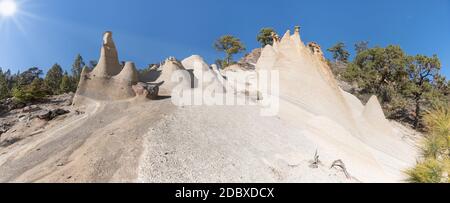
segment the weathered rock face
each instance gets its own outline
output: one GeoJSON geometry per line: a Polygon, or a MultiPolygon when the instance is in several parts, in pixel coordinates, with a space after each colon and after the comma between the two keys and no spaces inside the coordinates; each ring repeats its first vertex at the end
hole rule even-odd
{"type": "Polygon", "coordinates": [[[193,56],[186,59],[181,62],[171,56],[160,65],[148,71],[140,76],[133,62],[127,62],[122,66],[119,62],[117,50],[113,40],[111,32],[106,32],[103,37],[103,41],[98,65],[91,71],[86,68],[82,70],[81,78],[76,95],[74,99],[74,105],[82,105],[87,98],[102,101],[110,101],[131,99],[137,96],[152,99],[157,98],[159,93],[162,96],[171,96],[176,87],[178,92],[198,87],[200,83],[204,86],[208,86],[217,84],[218,91],[223,92],[223,88],[222,84],[218,79],[218,75],[212,70],[209,67],[200,56],[193,56]]]}
{"type": "Polygon", "coordinates": [[[59,109],[50,110],[46,110],[41,112],[36,116],[40,119],[48,121],[55,119],[56,117],[70,113],[70,111],[63,109],[57,108],[59,109]]]}
{"type": "MultiPolygon", "coordinates": [[[[385,117],[377,98],[373,97],[366,106],[354,96],[342,90],[339,85],[325,59],[319,45],[313,42],[305,46],[300,37],[299,30],[292,35],[288,30],[280,41],[275,41],[273,46],[268,45],[263,50],[256,67],[259,74],[265,71],[277,71],[279,75],[280,118],[288,120],[301,114],[305,121],[303,125],[320,126],[317,129],[324,138],[312,137],[325,146],[339,146],[339,152],[346,152],[341,156],[350,158],[353,154],[357,153],[365,158],[359,159],[353,158],[352,162],[349,167],[356,169],[364,169],[367,160],[379,162],[381,166],[397,167],[414,160],[410,159],[396,166],[391,165],[390,159],[403,160],[412,151],[410,147],[402,144],[393,135],[393,128],[385,117]],[[351,145],[366,145],[375,151],[357,151],[351,145]]],[[[384,173],[385,168],[377,168],[371,176],[376,177],[384,173]]]]}
{"type": "Polygon", "coordinates": [[[140,82],[136,85],[133,85],[132,87],[136,94],[138,96],[142,98],[147,98],[153,100],[158,98],[159,94],[159,87],[164,83],[144,83],[140,82]]]}
{"type": "Polygon", "coordinates": [[[84,103],[85,98],[107,101],[131,99],[136,96],[132,86],[138,83],[139,75],[134,63],[130,62],[126,62],[122,68],[122,66],[119,61],[117,50],[111,32],[106,32],[103,37],[103,40],[100,57],[98,65],[90,72],[87,68],[84,68],[81,75],[81,78],[76,95],[74,99],[74,105],[80,105],[84,103]]]}
{"type": "Polygon", "coordinates": [[[227,67],[223,67],[224,72],[229,71],[253,71],[256,69],[256,65],[258,61],[261,56],[262,50],[262,48],[256,48],[249,53],[247,54],[243,57],[236,63],[227,67]]]}
{"type": "Polygon", "coordinates": [[[8,114],[0,115],[0,141],[6,141],[2,138],[13,140],[15,136],[23,136],[22,131],[29,129],[31,124],[33,120],[41,118],[44,120],[52,120],[60,116],[71,112],[69,110],[71,105],[74,94],[72,93],[69,94],[64,94],[50,97],[45,100],[40,101],[30,105],[20,108],[12,108],[7,111],[8,114]]]}
{"type": "Polygon", "coordinates": [[[8,122],[1,122],[0,125],[0,138],[2,134],[7,132],[7,131],[14,125],[8,122]]]}
{"type": "Polygon", "coordinates": [[[314,42],[310,42],[309,44],[308,42],[308,47],[309,47],[313,55],[317,56],[320,60],[325,62],[326,60],[324,56],[324,54],[319,44],[318,44],[314,42]]]}
{"type": "Polygon", "coordinates": [[[256,68],[256,64],[260,57],[261,56],[262,48],[258,48],[253,50],[248,54],[246,55],[241,59],[240,59],[238,63],[240,67],[245,70],[253,70],[256,68]]]}
{"type": "Polygon", "coordinates": [[[103,38],[103,42],[101,50],[100,58],[96,67],[93,71],[92,74],[96,76],[97,77],[107,77],[116,75],[120,73],[122,69],[122,65],[120,64],[117,50],[114,42],[112,37],[112,32],[108,31],[106,33],[105,31],[103,38]]]}
{"type": "Polygon", "coordinates": [[[216,72],[205,62],[203,58],[197,55],[192,56],[185,59],[181,62],[182,64],[188,71],[193,73],[193,77],[191,76],[193,80],[193,88],[201,88],[205,91],[211,88],[211,90],[217,93],[223,93],[225,92],[223,84],[220,79],[221,75],[216,72]]]}
{"type": "Polygon", "coordinates": [[[28,106],[23,109],[22,110],[23,113],[29,113],[34,112],[40,110],[40,107],[36,105],[30,105],[32,106],[28,106]]]}
{"type": "Polygon", "coordinates": [[[327,64],[323,62],[320,58],[315,55],[319,53],[315,45],[315,52],[311,52],[310,48],[304,45],[300,38],[300,34],[297,30],[292,36],[288,30],[279,43],[277,42],[272,46],[266,46],[263,51],[262,56],[257,65],[257,71],[278,71],[280,76],[280,97],[283,99],[300,106],[318,115],[325,116],[337,121],[345,126],[354,126],[355,119],[348,115],[350,108],[345,101],[341,93],[336,80],[327,64]],[[321,98],[327,98],[326,100],[321,98]]]}
{"type": "Polygon", "coordinates": [[[376,128],[378,130],[387,134],[392,134],[392,127],[389,122],[385,117],[385,115],[380,103],[377,97],[376,96],[372,96],[366,105],[364,111],[363,110],[363,115],[368,122],[372,124],[372,126],[376,128]]]}
{"type": "Polygon", "coordinates": [[[191,73],[184,68],[181,62],[172,57],[167,59],[161,67],[160,66],[161,73],[160,77],[156,81],[156,83],[162,83],[160,90],[160,95],[165,96],[171,96],[175,88],[179,89],[179,91],[187,90],[192,88],[193,84],[193,77],[194,79],[193,73],[191,73]]]}
{"type": "Polygon", "coordinates": [[[12,98],[6,98],[8,99],[1,100],[0,103],[0,115],[1,115],[15,109],[19,109],[23,108],[27,106],[27,104],[19,102],[14,102],[12,98]]]}

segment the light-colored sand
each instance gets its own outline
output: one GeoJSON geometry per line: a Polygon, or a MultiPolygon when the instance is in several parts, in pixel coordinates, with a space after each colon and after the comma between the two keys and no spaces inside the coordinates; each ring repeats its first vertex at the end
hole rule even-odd
{"type": "Polygon", "coordinates": [[[357,180],[347,180],[342,172],[329,169],[333,161],[325,161],[327,156],[339,159],[340,157],[332,155],[321,149],[313,142],[305,136],[303,130],[294,127],[275,117],[259,117],[259,107],[224,107],[212,106],[210,107],[187,107],[179,109],[172,115],[167,115],[154,126],[150,128],[144,139],[144,151],[141,157],[141,164],[139,168],[139,182],[357,182],[357,180]],[[320,156],[324,157],[322,165],[317,169],[310,168],[310,163],[313,159],[316,149],[318,149],[320,156]]]}
{"type": "MultiPolygon", "coordinates": [[[[54,123],[45,133],[23,140],[16,144],[0,150],[0,182],[360,182],[395,182],[403,180],[401,174],[385,172],[380,163],[374,160],[367,145],[349,136],[343,140],[341,135],[346,133],[338,125],[325,119],[310,120],[308,126],[294,125],[277,117],[259,117],[259,107],[232,107],[220,106],[180,108],[173,106],[168,99],[141,103],[132,101],[105,103],[95,103],[85,111],[90,113],[54,123]],[[348,167],[348,171],[355,179],[348,180],[340,170],[330,168],[332,161],[342,159],[348,167]],[[317,149],[322,163],[318,169],[310,168],[310,164],[317,149]]],[[[399,133],[399,139],[408,135],[399,133]]]]}
{"type": "Polygon", "coordinates": [[[127,101],[108,103],[92,101],[91,105],[86,109],[82,108],[87,114],[72,117],[60,122],[55,123],[43,133],[23,140],[16,144],[0,150],[0,182],[133,182],[137,177],[137,170],[142,149],[142,139],[151,125],[161,119],[164,113],[169,113],[173,107],[170,102],[166,100],[152,102],[151,105],[127,101]]]}

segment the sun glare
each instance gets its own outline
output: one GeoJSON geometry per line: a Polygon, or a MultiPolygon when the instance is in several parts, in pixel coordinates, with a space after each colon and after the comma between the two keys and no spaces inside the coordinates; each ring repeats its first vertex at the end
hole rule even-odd
{"type": "Polygon", "coordinates": [[[13,1],[15,0],[0,0],[0,15],[7,17],[9,16],[13,16],[15,14],[17,10],[17,6],[16,2],[13,1]]]}
{"type": "Polygon", "coordinates": [[[37,1],[30,0],[0,0],[0,35],[5,37],[10,36],[11,33],[15,33],[18,31],[26,36],[27,32],[26,31],[26,24],[29,19],[42,19],[34,14],[27,11],[30,7],[28,7],[37,1]]]}

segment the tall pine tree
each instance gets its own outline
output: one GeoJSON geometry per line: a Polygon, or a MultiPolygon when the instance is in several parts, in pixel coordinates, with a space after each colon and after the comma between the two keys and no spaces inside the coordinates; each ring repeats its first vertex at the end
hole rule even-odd
{"type": "Polygon", "coordinates": [[[80,80],[80,77],[83,67],[86,65],[81,55],[79,53],[76,57],[74,62],[72,66],[72,70],[73,82],[75,83],[74,86],[77,86],[80,80]]]}
{"type": "Polygon", "coordinates": [[[8,87],[8,84],[6,76],[3,72],[1,68],[0,69],[0,100],[7,98],[10,96],[10,91],[8,87]]]}
{"type": "Polygon", "coordinates": [[[432,92],[433,88],[432,84],[434,80],[438,79],[440,77],[441,63],[438,57],[435,54],[433,57],[429,57],[422,55],[408,57],[408,65],[407,72],[410,78],[410,83],[408,91],[411,94],[408,95],[412,100],[415,108],[414,113],[414,126],[417,130],[421,124],[423,114],[424,106],[428,105],[433,96],[432,92]]]}
{"type": "Polygon", "coordinates": [[[63,77],[62,78],[60,86],[60,93],[69,93],[69,92],[73,91],[73,82],[67,72],[65,72],[63,77]]]}
{"type": "Polygon", "coordinates": [[[58,64],[54,64],[51,69],[47,72],[47,74],[45,78],[45,85],[49,87],[52,94],[59,94],[60,92],[60,86],[63,76],[63,71],[60,65],[58,64]]]}
{"type": "Polygon", "coordinates": [[[346,49],[346,47],[344,43],[342,42],[340,42],[335,45],[327,50],[333,54],[333,60],[334,58],[336,62],[348,63],[348,60],[350,56],[350,54],[346,49]]]}

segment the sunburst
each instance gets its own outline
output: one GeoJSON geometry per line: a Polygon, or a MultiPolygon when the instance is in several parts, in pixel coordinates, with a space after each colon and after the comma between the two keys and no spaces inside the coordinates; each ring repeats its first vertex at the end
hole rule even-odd
{"type": "Polygon", "coordinates": [[[10,17],[15,15],[17,11],[17,3],[13,0],[4,0],[0,1],[0,15],[2,15],[4,17],[10,17]]]}
{"type": "Polygon", "coordinates": [[[24,21],[26,21],[30,18],[37,18],[37,16],[27,12],[24,8],[31,3],[33,3],[28,0],[0,0],[0,35],[7,36],[14,33],[18,31],[25,35],[27,34],[23,25],[24,21]]]}

